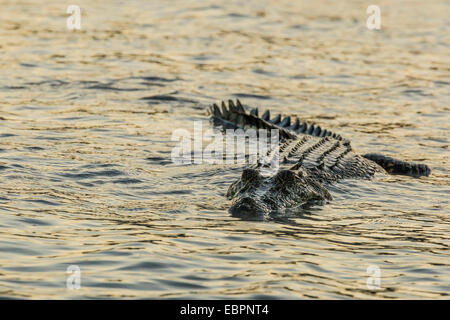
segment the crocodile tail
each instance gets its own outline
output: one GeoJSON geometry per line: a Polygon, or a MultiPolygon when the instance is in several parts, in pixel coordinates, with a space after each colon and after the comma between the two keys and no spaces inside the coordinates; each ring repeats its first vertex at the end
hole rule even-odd
{"type": "Polygon", "coordinates": [[[214,104],[209,108],[209,112],[215,124],[223,126],[225,128],[242,129],[250,127],[257,129],[276,129],[280,130],[280,137],[289,138],[295,138],[295,134],[304,134],[319,137],[324,137],[329,136],[337,140],[347,141],[341,137],[341,136],[319,126],[315,126],[314,124],[308,124],[297,119],[291,122],[291,117],[289,116],[282,118],[280,114],[271,118],[269,109],[259,117],[259,113],[258,108],[253,108],[248,113],[238,99],[235,104],[232,100],[228,100],[228,105],[222,101],[221,108],[216,104],[214,104]]]}
{"type": "Polygon", "coordinates": [[[221,126],[225,129],[246,129],[250,128],[255,129],[267,129],[265,130],[279,129],[279,138],[291,139],[295,139],[296,135],[287,129],[275,125],[258,117],[254,112],[255,109],[247,113],[239,100],[236,101],[236,105],[232,100],[228,100],[228,105],[222,101],[221,108],[216,104],[213,104],[208,110],[214,125],[221,126]]]}
{"type": "Polygon", "coordinates": [[[365,158],[373,161],[385,169],[388,173],[393,174],[413,176],[417,177],[422,176],[427,176],[431,173],[431,169],[427,165],[423,164],[416,163],[403,161],[379,154],[370,153],[362,156],[365,158]]]}

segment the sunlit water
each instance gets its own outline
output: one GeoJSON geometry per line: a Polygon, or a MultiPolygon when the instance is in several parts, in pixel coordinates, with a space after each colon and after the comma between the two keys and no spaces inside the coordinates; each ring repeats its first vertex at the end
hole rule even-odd
{"type": "Polygon", "coordinates": [[[382,26],[380,31],[366,29],[367,1],[180,1],[75,1],[82,9],[81,31],[66,30],[67,3],[59,1],[1,1],[0,24],[0,298],[356,298],[447,298],[450,291],[449,233],[450,229],[449,180],[450,7],[447,1],[375,1],[381,8],[382,26]],[[214,165],[174,165],[171,161],[173,129],[193,130],[194,120],[203,120],[207,129],[206,106],[227,98],[239,98],[246,104],[298,116],[348,137],[357,152],[378,152],[405,160],[427,163],[432,169],[431,176],[418,179],[398,176],[383,176],[371,181],[349,181],[332,187],[333,202],[295,215],[268,221],[246,221],[230,216],[225,191],[241,171],[238,166],[214,165]],[[81,289],[66,289],[67,267],[74,264],[81,268],[81,289]],[[368,266],[381,268],[380,290],[371,290],[366,286],[368,266]]]}

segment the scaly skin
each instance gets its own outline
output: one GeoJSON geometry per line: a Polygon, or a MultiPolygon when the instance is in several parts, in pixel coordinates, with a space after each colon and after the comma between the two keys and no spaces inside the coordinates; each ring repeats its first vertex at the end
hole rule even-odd
{"type": "Polygon", "coordinates": [[[361,156],[352,151],[349,141],[330,131],[317,126],[302,123],[297,119],[292,125],[290,116],[282,119],[280,115],[271,120],[269,111],[259,117],[257,108],[247,112],[238,99],[236,103],[230,100],[227,107],[222,101],[222,110],[215,104],[209,109],[214,123],[228,129],[278,129],[280,138],[279,153],[275,153],[269,150],[269,158],[244,170],[241,177],[230,186],[227,193],[227,197],[232,200],[231,214],[243,217],[265,216],[273,212],[283,212],[289,210],[295,210],[303,206],[331,200],[331,195],[325,187],[331,183],[344,179],[371,179],[377,172],[418,176],[426,176],[430,175],[430,169],[425,165],[401,161],[393,158],[377,154],[368,154],[361,156]],[[279,168],[274,173],[267,169],[270,160],[275,154],[279,156],[279,168]]]}

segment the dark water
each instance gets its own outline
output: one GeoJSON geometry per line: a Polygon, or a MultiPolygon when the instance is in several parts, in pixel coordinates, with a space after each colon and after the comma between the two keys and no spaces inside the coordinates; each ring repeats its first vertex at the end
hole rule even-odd
{"type": "Polygon", "coordinates": [[[78,1],[82,11],[81,31],[69,31],[66,27],[66,4],[56,1],[1,1],[0,24],[0,298],[441,298],[448,299],[450,288],[449,232],[450,228],[449,120],[450,70],[449,64],[450,6],[446,1],[378,1],[382,16],[381,31],[366,29],[366,2],[254,1],[180,1],[78,1]],[[264,222],[239,220],[227,212],[229,204],[224,195],[231,181],[240,174],[239,166],[211,165],[176,166],[171,162],[172,132],[176,129],[193,130],[193,120],[207,120],[204,109],[213,102],[238,97],[247,104],[275,110],[321,124],[349,138],[357,152],[381,152],[404,160],[424,162],[432,168],[431,176],[418,179],[396,176],[379,177],[374,181],[348,181],[333,188],[333,202],[284,219],[264,222]],[[67,267],[74,264],[81,268],[81,290],[66,289],[67,267]],[[368,266],[377,266],[381,272],[380,290],[367,289],[368,266]]]}

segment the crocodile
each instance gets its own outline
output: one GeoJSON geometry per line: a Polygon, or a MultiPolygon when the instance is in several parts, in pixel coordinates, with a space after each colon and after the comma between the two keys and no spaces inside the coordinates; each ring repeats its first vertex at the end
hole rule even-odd
{"type": "Polygon", "coordinates": [[[430,168],[424,164],[403,161],[377,153],[357,154],[352,148],[349,140],[331,131],[297,119],[293,121],[290,116],[283,117],[279,115],[271,118],[269,109],[260,116],[257,108],[244,107],[240,100],[229,100],[228,104],[222,101],[221,106],[214,104],[207,110],[214,125],[227,129],[277,129],[279,140],[277,155],[279,160],[277,170],[265,170],[270,162],[271,150],[267,153],[265,162],[261,160],[262,154],[257,162],[244,168],[242,174],[229,188],[225,196],[232,201],[229,211],[233,216],[248,217],[269,216],[270,214],[296,210],[315,204],[321,204],[333,199],[328,189],[330,185],[344,179],[370,179],[378,173],[406,175],[414,177],[427,176],[431,173],[430,168]]]}

